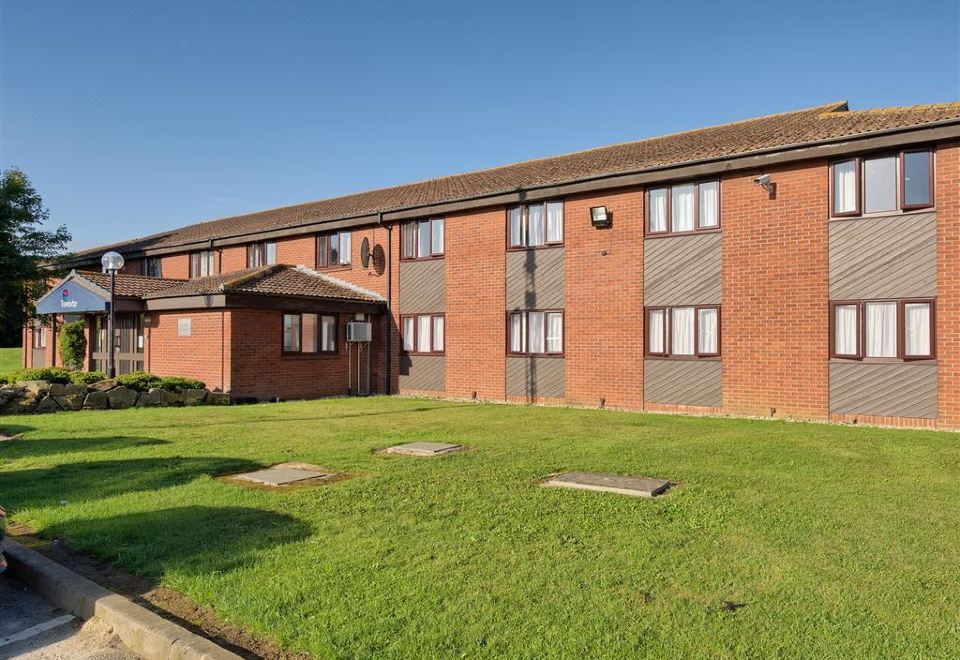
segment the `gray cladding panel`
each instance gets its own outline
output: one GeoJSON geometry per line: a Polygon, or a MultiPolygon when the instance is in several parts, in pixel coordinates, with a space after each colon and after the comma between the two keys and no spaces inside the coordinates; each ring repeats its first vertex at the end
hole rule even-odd
{"type": "Polygon", "coordinates": [[[644,399],[650,402],[697,406],[722,407],[722,363],[718,360],[690,360],[646,359],[644,363],[644,399]]]}
{"type": "Polygon", "coordinates": [[[936,293],[937,265],[936,213],[922,213],[830,222],[829,266],[830,270],[830,296],[832,300],[920,297],[934,297],[936,293]]]}
{"type": "Polygon", "coordinates": [[[546,248],[520,251],[509,251],[506,256],[506,301],[507,309],[559,309],[564,307],[564,290],[565,282],[564,257],[565,253],[563,248],[546,248]]]}
{"type": "Polygon", "coordinates": [[[644,270],[644,304],[648,306],[710,304],[720,304],[722,297],[722,235],[718,232],[683,236],[645,239],[644,244],[643,266],[644,270]]]}
{"type": "Polygon", "coordinates": [[[916,418],[936,418],[938,414],[938,389],[937,366],[933,364],[916,364],[902,363],[886,364],[850,362],[831,362],[830,367],[830,413],[837,413],[911,417],[916,418]]]}
{"type": "Polygon", "coordinates": [[[421,261],[401,261],[399,268],[400,305],[400,313],[405,314],[443,312],[445,308],[445,258],[421,261]]]}
{"type": "Polygon", "coordinates": [[[399,386],[401,390],[436,391],[445,391],[445,356],[415,355],[402,355],[400,361],[399,386]]]}
{"type": "Polygon", "coordinates": [[[561,398],[565,396],[565,359],[548,357],[539,358],[533,357],[507,357],[506,362],[506,394],[512,396],[524,396],[561,398]]]}

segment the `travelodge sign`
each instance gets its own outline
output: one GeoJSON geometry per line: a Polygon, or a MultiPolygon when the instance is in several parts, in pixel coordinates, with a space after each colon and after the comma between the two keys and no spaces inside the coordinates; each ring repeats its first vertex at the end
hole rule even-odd
{"type": "Polygon", "coordinates": [[[71,274],[41,298],[36,305],[36,313],[41,314],[75,314],[89,312],[104,312],[109,310],[109,296],[97,291],[98,287],[92,283],[85,286],[80,283],[79,276],[71,274]]]}

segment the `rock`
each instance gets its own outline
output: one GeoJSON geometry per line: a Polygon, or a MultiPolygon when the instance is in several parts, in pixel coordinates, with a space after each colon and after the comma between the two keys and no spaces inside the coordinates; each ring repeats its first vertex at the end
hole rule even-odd
{"type": "Polygon", "coordinates": [[[107,379],[93,383],[88,386],[89,391],[94,392],[103,392],[108,391],[116,387],[117,383],[115,379],[107,379]]]}
{"type": "Polygon", "coordinates": [[[230,405],[230,397],[228,394],[220,392],[209,392],[205,398],[204,403],[207,405],[230,405]]]}
{"type": "Polygon", "coordinates": [[[106,392],[96,391],[92,391],[86,395],[83,404],[83,409],[94,409],[101,410],[109,408],[109,399],[106,392]]]}
{"type": "Polygon", "coordinates": [[[0,387],[0,408],[1,408],[10,401],[19,398],[24,391],[22,388],[14,387],[0,387]]]}
{"type": "Polygon", "coordinates": [[[51,383],[49,391],[49,394],[53,396],[66,396],[80,394],[85,394],[87,391],[87,386],[84,384],[79,385],[69,384],[51,383]]]}
{"type": "Polygon", "coordinates": [[[140,393],[136,403],[136,407],[160,407],[165,405],[164,390],[157,388],[150,388],[148,392],[140,393]]]}
{"type": "Polygon", "coordinates": [[[54,399],[54,398],[48,395],[39,401],[36,408],[37,413],[57,412],[62,411],[60,407],[54,399]]]}
{"type": "Polygon", "coordinates": [[[50,391],[51,383],[44,380],[28,380],[26,381],[19,381],[17,385],[34,394],[39,395],[47,394],[50,391]]]}
{"type": "Polygon", "coordinates": [[[83,406],[85,395],[81,393],[76,394],[70,394],[59,396],[52,396],[62,410],[71,411],[80,410],[83,406]]]}
{"type": "Polygon", "coordinates": [[[112,409],[123,409],[133,407],[137,400],[137,391],[123,386],[119,386],[106,393],[109,401],[109,407],[112,409]]]}
{"type": "Polygon", "coordinates": [[[181,394],[182,394],[183,406],[196,406],[202,404],[208,393],[207,389],[184,389],[181,394]]]}
{"type": "Polygon", "coordinates": [[[176,392],[173,392],[165,390],[160,390],[163,392],[163,396],[164,406],[183,406],[183,398],[181,394],[176,392]]]}
{"type": "Polygon", "coordinates": [[[38,396],[32,392],[26,391],[22,391],[19,395],[9,401],[0,408],[0,413],[7,414],[22,414],[35,412],[38,396]]]}

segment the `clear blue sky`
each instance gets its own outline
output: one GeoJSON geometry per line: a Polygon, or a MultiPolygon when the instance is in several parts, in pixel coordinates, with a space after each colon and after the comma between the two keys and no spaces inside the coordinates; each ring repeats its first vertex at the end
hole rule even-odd
{"type": "Polygon", "coordinates": [[[20,166],[31,178],[51,209],[53,222],[67,224],[78,248],[144,235],[193,222],[846,99],[856,108],[952,101],[960,98],[960,12],[957,1],[703,2],[544,2],[402,3],[174,0],[166,2],[0,0],[2,63],[0,67],[0,167],[20,166]]]}

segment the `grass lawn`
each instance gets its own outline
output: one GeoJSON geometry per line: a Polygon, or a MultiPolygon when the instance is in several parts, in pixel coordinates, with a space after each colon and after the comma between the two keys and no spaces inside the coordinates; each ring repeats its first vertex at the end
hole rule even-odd
{"type": "Polygon", "coordinates": [[[22,368],[21,347],[14,347],[12,348],[0,348],[0,375],[22,368]]]}
{"type": "Polygon", "coordinates": [[[161,582],[216,610],[223,619],[321,657],[565,656],[956,657],[960,644],[960,435],[762,421],[695,418],[391,398],[371,398],[217,408],[93,412],[0,419],[0,429],[25,432],[22,439],[0,444],[0,501],[21,524],[161,582]],[[330,485],[281,493],[244,489],[215,479],[210,475],[291,460],[317,463],[355,476],[330,485]],[[546,475],[569,468],[665,477],[682,484],[656,500],[538,487],[546,475]],[[470,451],[437,459],[375,455],[374,450],[396,443],[423,439],[466,443],[470,451]],[[746,605],[728,612],[723,600],[746,605]]]}

